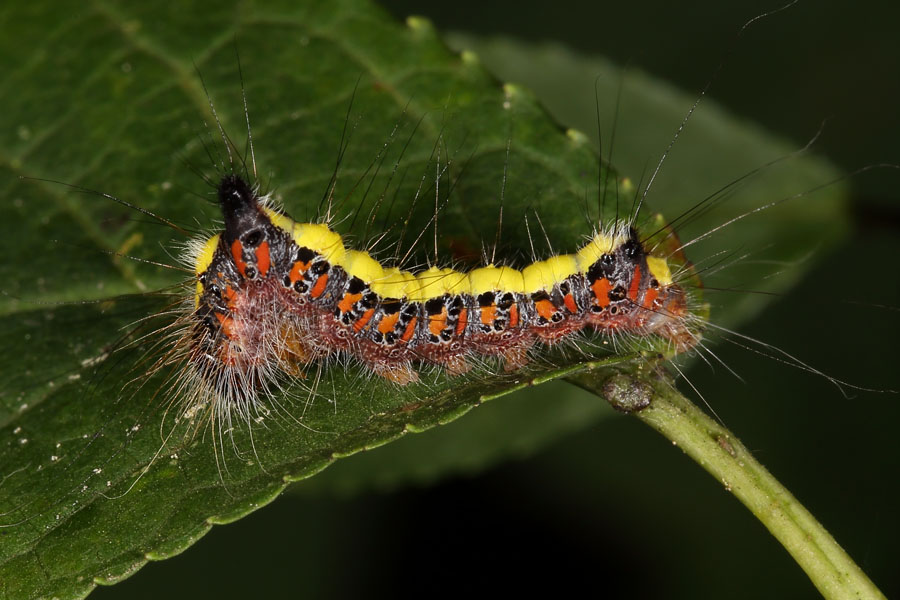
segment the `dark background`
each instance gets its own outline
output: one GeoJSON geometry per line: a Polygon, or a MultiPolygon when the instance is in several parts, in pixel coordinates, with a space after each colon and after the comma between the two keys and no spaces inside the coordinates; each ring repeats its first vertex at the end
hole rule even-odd
{"type": "MultiPolygon", "coordinates": [[[[366,597],[452,593],[564,593],[581,589],[591,595],[618,597],[817,597],[816,591],[779,545],[717,482],[636,419],[608,419],[529,455],[473,476],[449,478],[434,486],[348,496],[298,491],[234,525],[216,528],[182,557],[148,566],[122,585],[96,592],[96,597],[277,597],[366,597]]],[[[769,469],[819,518],[889,597],[900,594],[896,565],[898,450],[892,425],[900,418],[897,395],[861,393],[847,399],[823,380],[765,359],[749,360],[741,348],[721,347],[718,352],[728,364],[739,364],[745,385],[723,373],[695,367],[690,378],[707,397],[716,398],[715,410],[769,469]]],[[[710,95],[736,113],[788,137],[801,147],[830,116],[819,150],[848,171],[873,163],[900,162],[900,43],[897,31],[900,8],[889,2],[806,1],[754,27],[742,37],[710,95]]],[[[807,278],[806,283],[741,331],[790,350],[830,374],[873,387],[896,387],[898,319],[898,173],[886,170],[852,178],[857,234],[807,278]],[[842,303],[840,299],[861,300],[863,305],[842,303]]],[[[777,6],[777,2],[633,2],[623,6],[593,2],[458,2],[451,3],[391,2],[388,8],[398,16],[425,14],[442,30],[508,35],[532,42],[554,39],[586,54],[602,54],[648,71],[687,90],[699,90],[707,81],[745,20],[777,6]]]]}

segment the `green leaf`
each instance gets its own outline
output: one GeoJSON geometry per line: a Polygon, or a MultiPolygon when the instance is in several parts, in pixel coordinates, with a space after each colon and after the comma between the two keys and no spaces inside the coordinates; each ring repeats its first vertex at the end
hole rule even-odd
{"type": "MultiPolygon", "coordinates": [[[[144,316],[163,310],[185,273],[129,258],[175,265],[172,254],[184,236],[104,197],[18,176],[57,180],[115,195],[191,230],[212,231],[217,216],[210,189],[184,165],[185,161],[215,180],[217,163],[225,160],[200,74],[226,132],[243,149],[245,127],[234,39],[240,52],[260,179],[298,220],[313,218],[330,186],[345,124],[349,137],[335,187],[336,229],[363,242],[387,229],[386,257],[394,243],[405,251],[430,222],[438,189],[440,254],[447,260],[473,264],[496,239],[499,199],[503,195],[504,223],[497,256],[521,264],[532,255],[524,214],[537,211],[556,252],[575,250],[596,218],[598,161],[587,136],[563,132],[522,86],[499,86],[474,55],[449,53],[425,21],[396,24],[365,2],[348,1],[325,4],[195,4],[169,16],[153,5],[97,3],[72,18],[40,1],[4,9],[0,45],[4,198],[0,220],[16,225],[0,242],[4,254],[0,362],[3,366],[0,472],[0,592],[9,597],[85,595],[98,583],[115,583],[146,563],[182,552],[217,523],[231,522],[274,499],[289,482],[313,475],[337,459],[452,420],[492,398],[576,371],[591,359],[596,367],[633,370],[644,365],[638,350],[658,350],[649,339],[627,354],[550,355],[525,373],[497,374],[489,369],[460,379],[427,373],[425,384],[403,388],[360,376],[358,368],[328,370],[312,398],[301,380],[284,407],[300,424],[280,414],[235,431],[233,440],[191,437],[162,410],[164,377],[142,378],[149,364],[133,332],[150,330],[166,317],[142,323],[144,316]],[[371,208],[378,218],[366,227],[371,208]]],[[[702,160],[726,182],[787,151],[711,111],[707,126],[699,114],[691,126],[710,153],[702,160]],[[750,163],[732,163],[718,149],[737,144],[750,163]]],[[[788,197],[830,178],[827,166],[804,161],[803,173],[728,200],[736,215],[767,200],[788,197]]],[[[659,186],[647,200],[673,216],[717,187],[679,177],[682,189],[659,186]]],[[[635,93],[673,131],[685,109],[683,100],[649,82],[635,93]]],[[[488,428],[468,442],[485,456],[509,454],[524,437],[497,444],[488,428]]],[[[798,249],[827,236],[821,222],[789,221],[798,249]]],[[[535,439],[548,439],[580,419],[555,418],[533,428],[535,439]]],[[[814,214],[834,223],[839,192],[833,188],[814,214]]],[[[540,424],[547,406],[507,403],[540,424]]],[[[575,400],[573,414],[588,420],[604,412],[575,400]]],[[[416,245],[413,261],[422,264],[432,253],[429,241],[416,245]]],[[[722,215],[693,225],[700,234],[728,218],[722,215]]],[[[753,237],[726,240],[725,247],[759,242],[753,237]]],[[[460,467],[456,457],[431,473],[460,467]]],[[[688,135],[675,147],[691,155],[688,135]]],[[[359,474],[352,485],[365,485],[370,475],[359,474]]],[[[665,169],[680,172],[674,154],[665,169]]]]}

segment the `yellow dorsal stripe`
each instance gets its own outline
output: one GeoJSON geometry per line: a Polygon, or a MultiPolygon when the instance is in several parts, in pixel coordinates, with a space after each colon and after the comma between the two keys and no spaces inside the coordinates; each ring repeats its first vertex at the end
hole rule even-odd
{"type": "Polygon", "coordinates": [[[293,240],[298,246],[307,248],[325,257],[328,262],[334,264],[340,264],[343,260],[346,252],[340,235],[330,229],[327,225],[308,223],[294,223],[292,233],[293,240]]]}
{"type": "Polygon", "coordinates": [[[574,274],[579,273],[578,262],[575,255],[561,255],[534,263],[522,270],[524,285],[523,290],[528,295],[541,290],[550,290],[553,286],[574,274]]]}
{"type": "Polygon", "coordinates": [[[391,267],[385,269],[382,277],[374,280],[370,282],[370,289],[383,298],[407,298],[420,295],[420,283],[413,273],[391,267]]]}
{"type": "Polygon", "coordinates": [[[415,275],[419,283],[418,295],[410,296],[410,300],[421,302],[448,294],[455,295],[469,292],[468,274],[447,268],[443,269],[432,267],[415,275]]]}
{"type": "Polygon", "coordinates": [[[576,254],[577,266],[582,273],[586,273],[591,265],[597,262],[602,255],[611,253],[620,245],[625,242],[627,238],[623,236],[617,236],[613,237],[602,233],[599,233],[586,245],[579,250],[576,254]]]}
{"type": "Polygon", "coordinates": [[[380,264],[366,252],[354,250],[347,250],[340,265],[351,277],[356,277],[367,283],[380,279],[384,276],[384,270],[380,264]]]}
{"type": "Polygon", "coordinates": [[[666,260],[662,258],[650,256],[647,259],[647,264],[651,275],[658,281],[661,286],[670,286],[673,282],[672,275],[666,260]]]}
{"type": "Polygon", "coordinates": [[[199,275],[205,272],[213,260],[214,254],[219,242],[220,234],[218,234],[206,240],[196,258],[195,265],[195,273],[199,275]]]}
{"type": "Polygon", "coordinates": [[[493,265],[473,270],[468,274],[469,284],[469,293],[476,296],[489,291],[501,291],[517,293],[523,293],[524,283],[522,272],[505,266],[497,267],[493,265]]]}
{"type": "MultiPolygon", "coordinates": [[[[519,271],[510,267],[489,265],[466,273],[447,268],[432,267],[416,274],[393,267],[384,267],[367,252],[345,249],[341,236],[324,224],[295,222],[289,217],[270,208],[262,207],[263,212],[277,228],[290,233],[294,242],[321,255],[332,264],[342,267],[351,277],[357,277],[368,284],[374,292],[383,297],[406,298],[411,301],[422,302],[448,294],[452,295],[463,294],[479,295],[486,292],[508,292],[530,294],[543,290],[549,290],[573,274],[584,273],[605,254],[611,253],[628,238],[623,235],[612,236],[602,233],[597,234],[575,254],[558,255],[532,264],[519,271]]],[[[207,270],[212,261],[221,236],[216,234],[203,244],[195,262],[195,271],[198,276],[207,270]]],[[[647,264],[651,275],[664,287],[673,284],[671,271],[665,258],[647,256],[647,264]]],[[[195,305],[199,305],[199,299],[203,292],[203,287],[198,280],[195,293],[195,305]]]]}
{"type": "MultiPolygon", "coordinates": [[[[220,234],[217,234],[206,241],[203,245],[195,260],[195,273],[198,277],[207,270],[213,259],[215,251],[219,244],[220,234]]],[[[199,307],[199,301],[204,289],[202,284],[198,279],[195,289],[195,308],[199,307]]]]}

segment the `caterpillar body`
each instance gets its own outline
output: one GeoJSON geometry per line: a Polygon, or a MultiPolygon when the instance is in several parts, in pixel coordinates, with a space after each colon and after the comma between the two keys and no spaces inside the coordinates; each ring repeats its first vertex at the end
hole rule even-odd
{"type": "Polygon", "coordinates": [[[224,219],[224,231],[192,245],[189,260],[196,272],[196,287],[184,337],[174,354],[190,363],[176,389],[188,398],[187,406],[209,402],[217,422],[229,422],[232,408],[244,414],[282,373],[301,374],[313,362],[342,356],[355,358],[373,372],[400,385],[418,382],[417,363],[439,365],[452,375],[469,371],[472,357],[497,356],[509,371],[525,365],[533,345],[554,345],[588,328],[606,334],[656,335],[668,341],[675,353],[691,348],[700,340],[699,322],[691,321],[686,291],[674,279],[666,257],[652,255],[629,222],[596,234],[579,251],[535,262],[521,270],[493,264],[465,272],[435,266],[416,273],[381,264],[365,251],[346,249],[341,236],[324,223],[299,223],[272,207],[239,175],[227,174],[216,190],[224,219]]]}

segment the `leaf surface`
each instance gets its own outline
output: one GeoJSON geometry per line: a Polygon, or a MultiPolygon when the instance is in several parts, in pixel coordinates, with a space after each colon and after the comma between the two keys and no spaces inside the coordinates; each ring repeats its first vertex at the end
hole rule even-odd
{"type": "MultiPolygon", "coordinates": [[[[4,386],[0,395],[0,591],[4,597],[83,596],[98,583],[114,583],[152,560],[180,553],[216,524],[233,521],[274,499],[288,483],[317,473],[337,459],[455,419],[484,401],[571,372],[590,359],[597,368],[639,369],[638,350],[658,351],[650,339],[618,356],[595,348],[586,354],[542,356],[528,372],[500,374],[490,367],[460,379],[426,371],[421,385],[398,388],[348,367],[299,381],[283,399],[283,412],[221,437],[189,436],[163,409],[165,377],[142,378],[149,361],[137,337],[167,319],[143,319],[164,311],[186,276],[173,257],[188,237],[106,197],[20,176],[54,180],[114,195],[198,234],[215,230],[214,192],[192,169],[214,181],[224,166],[247,153],[241,84],[249,100],[258,179],[298,221],[317,217],[333,184],[333,226],[359,245],[388,234],[375,249],[385,261],[413,249],[406,265],[423,264],[433,256],[434,236],[443,259],[473,265],[495,244],[501,194],[505,217],[496,255],[517,266],[528,262],[533,248],[523,215],[537,211],[556,253],[575,250],[596,220],[598,160],[587,135],[566,134],[521,86],[500,87],[474,54],[453,55],[421,19],[398,25],[367,3],[349,0],[333,3],[197,3],[168,15],[155,5],[95,2],[72,18],[44,2],[5,8],[0,17],[0,85],[3,201],[0,218],[4,222],[0,331],[4,386]],[[208,97],[232,142],[231,157],[219,139],[208,97]],[[440,209],[437,237],[431,229],[436,201],[440,209]],[[243,80],[239,78],[234,45],[239,49],[243,80]]],[[[486,428],[455,447],[503,448],[486,428]]],[[[761,189],[765,198],[780,198],[807,189],[793,178],[790,189],[761,189]]],[[[824,200],[818,215],[827,220],[840,212],[836,203],[824,200]]],[[[812,163],[809,178],[821,183],[826,168],[812,163]]],[[[544,433],[564,428],[565,419],[548,419],[544,433]]],[[[709,129],[732,140],[724,121],[709,129]]],[[[693,202],[713,190],[683,192],[693,202]]],[[[586,421],[603,412],[578,409],[586,421]]],[[[547,406],[537,406],[529,418],[540,419],[547,406]]],[[[551,251],[536,240],[541,257],[551,251]]]]}

